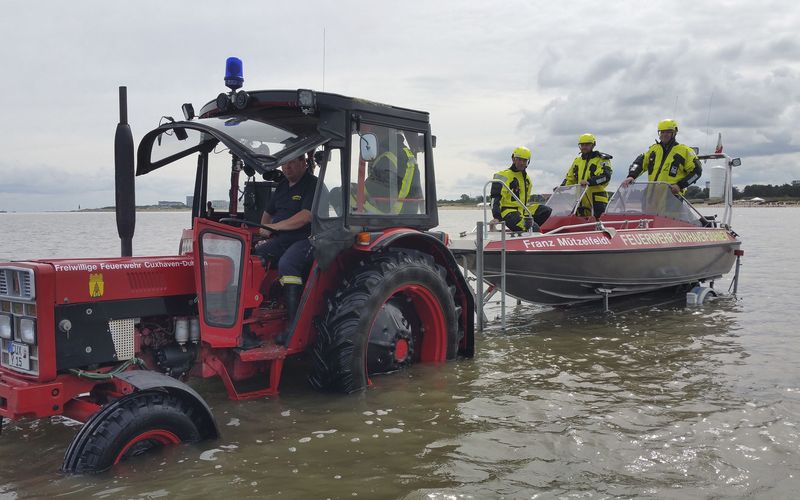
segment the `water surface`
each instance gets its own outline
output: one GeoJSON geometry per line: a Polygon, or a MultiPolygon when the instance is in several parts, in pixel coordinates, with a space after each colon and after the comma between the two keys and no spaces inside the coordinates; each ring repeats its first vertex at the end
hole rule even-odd
{"type": "MultiPolygon", "coordinates": [[[[244,498],[606,498],[613,497],[704,498],[735,497],[794,498],[800,481],[800,346],[796,334],[799,273],[796,256],[800,238],[799,209],[749,208],[736,211],[733,225],[742,236],[745,249],[739,299],[688,309],[679,303],[622,303],[608,316],[593,308],[556,309],[527,305],[509,308],[509,327],[503,332],[496,322],[476,340],[476,358],[439,365],[420,365],[400,374],[377,378],[373,389],[349,397],[316,393],[305,383],[303,359],[288,365],[279,397],[241,403],[228,401],[221,383],[213,380],[192,383],[210,403],[223,432],[220,440],[175,448],[159,455],[142,457],[101,476],[64,477],[56,472],[76,427],[63,419],[6,423],[0,441],[0,497],[153,498],[233,497],[244,498]]],[[[51,213],[47,214],[0,214],[0,259],[50,257],[103,257],[120,253],[112,213],[51,213]]],[[[138,255],[174,254],[188,213],[139,213],[133,251],[138,255]]],[[[479,211],[440,211],[443,229],[457,233],[483,217],[479,211]]],[[[493,303],[487,313],[494,319],[499,307],[493,303]]],[[[727,290],[729,277],[716,286],[727,290]]]]}

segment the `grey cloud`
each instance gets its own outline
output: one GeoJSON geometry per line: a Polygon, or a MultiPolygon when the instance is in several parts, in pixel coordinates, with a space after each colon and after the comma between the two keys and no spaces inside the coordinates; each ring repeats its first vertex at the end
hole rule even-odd
{"type": "MultiPolygon", "coordinates": [[[[1,103],[6,119],[0,122],[0,150],[7,165],[1,166],[3,201],[13,198],[13,189],[46,191],[53,200],[58,186],[76,193],[82,185],[103,200],[112,195],[112,173],[95,166],[112,160],[111,142],[116,121],[116,87],[129,85],[130,113],[135,139],[155,125],[162,114],[178,115],[181,102],[193,102],[196,109],[222,90],[223,59],[233,54],[244,59],[246,88],[322,87],[322,30],[326,29],[326,90],[432,112],[433,131],[442,139],[450,137],[460,151],[443,139],[437,151],[437,177],[441,187],[454,178],[456,189],[479,190],[485,176],[507,164],[510,151],[519,143],[533,148],[536,190],[559,181],[576,151],[576,134],[588,131],[598,135],[599,148],[614,155],[615,183],[634,156],[653,142],[656,121],[670,115],[681,122],[681,141],[706,148],[714,144],[717,132],[722,130],[727,152],[758,158],[758,176],[780,183],[796,164],[797,124],[800,120],[800,39],[795,29],[800,7],[787,1],[696,3],[667,9],[655,4],[540,3],[430,2],[407,0],[402,10],[417,14],[404,29],[388,29],[387,20],[396,18],[397,5],[343,0],[339,2],[269,3],[243,0],[227,11],[210,2],[140,0],[135,6],[91,0],[74,3],[10,0],[0,21],[0,56],[14,77],[0,80],[1,103]],[[57,164],[48,178],[33,182],[10,170],[57,164]],[[264,19],[263,29],[231,30],[245,11],[249,19],[264,19]],[[768,167],[772,158],[781,162],[781,168],[768,167]]],[[[181,197],[187,183],[177,179],[139,180],[141,201],[181,197]]],[[[752,175],[746,158],[737,180],[752,175]]]]}
{"type": "Polygon", "coordinates": [[[588,85],[598,84],[612,77],[619,72],[630,66],[633,61],[630,55],[618,52],[614,52],[603,56],[594,61],[584,75],[583,82],[588,85]]]}

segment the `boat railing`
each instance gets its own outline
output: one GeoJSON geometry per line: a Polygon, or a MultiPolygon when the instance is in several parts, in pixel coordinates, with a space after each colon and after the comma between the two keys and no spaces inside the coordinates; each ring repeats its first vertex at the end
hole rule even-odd
{"type": "Polygon", "coordinates": [[[600,231],[606,231],[611,228],[605,226],[622,225],[623,229],[627,229],[630,224],[636,224],[636,228],[648,228],[650,223],[654,222],[654,219],[641,218],[633,220],[607,221],[600,221],[569,225],[560,226],[542,234],[549,235],[559,233],[564,231],[585,228],[600,231]]]}
{"type": "Polygon", "coordinates": [[[709,201],[716,200],[724,202],[724,211],[721,222],[725,226],[730,227],[732,220],[733,199],[732,168],[741,165],[741,158],[732,158],[722,152],[706,155],[699,155],[698,159],[702,161],[706,164],[703,169],[705,175],[707,171],[710,178],[709,185],[709,201]],[[708,160],[722,160],[722,165],[714,165],[709,169],[707,166],[708,160]]]}
{"type": "Polygon", "coordinates": [[[491,297],[497,290],[491,290],[484,295],[483,286],[486,278],[490,277],[499,276],[501,281],[500,285],[501,301],[501,328],[505,330],[506,322],[506,271],[506,229],[504,224],[501,230],[500,269],[499,273],[486,274],[484,266],[484,241],[485,229],[482,222],[478,222],[475,242],[476,246],[476,296],[478,319],[478,331],[483,332],[486,317],[484,311],[485,305],[491,297]]]}

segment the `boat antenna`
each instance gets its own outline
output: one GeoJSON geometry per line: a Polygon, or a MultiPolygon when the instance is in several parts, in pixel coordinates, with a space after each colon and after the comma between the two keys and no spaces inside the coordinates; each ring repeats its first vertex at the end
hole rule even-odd
{"type": "Polygon", "coordinates": [[[324,92],[325,88],[325,72],[326,44],[326,28],[323,28],[323,42],[322,65],[322,89],[324,92]]]}

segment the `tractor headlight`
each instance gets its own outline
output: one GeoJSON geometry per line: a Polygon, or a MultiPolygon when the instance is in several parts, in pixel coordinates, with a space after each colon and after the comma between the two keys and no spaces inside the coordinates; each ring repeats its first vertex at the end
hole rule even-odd
{"type": "Polygon", "coordinates": [[[36,320],[32,318],[20,318],[19,325],[19,338],[25,343],[32,345],[36,345],[36,320]]]}
{"type": "Polygon", "coordinates": [[[11,340],[13,337],[13,331],[12,327],[13,323],[13,319],[11,315],[0,314],[0,338],[11,340]]]}

